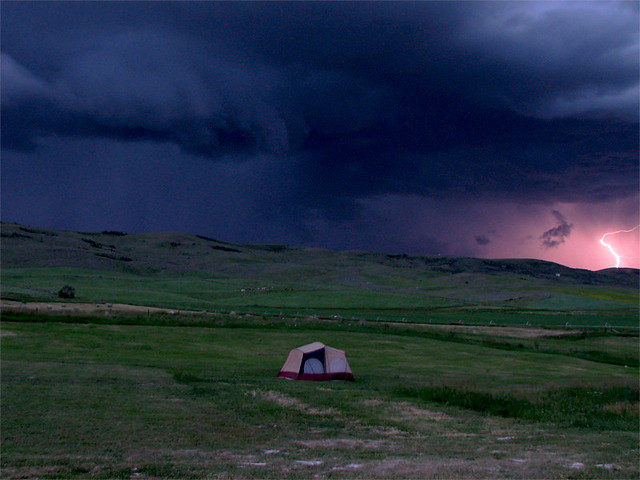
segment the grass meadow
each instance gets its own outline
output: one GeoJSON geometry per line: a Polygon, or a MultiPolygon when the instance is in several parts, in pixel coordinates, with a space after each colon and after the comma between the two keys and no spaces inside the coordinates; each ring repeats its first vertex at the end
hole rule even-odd
{"type": "Polygon", "coordinates": [[[134,273],[63,268],[4,268],[2,274],[2,298],[20,301],[60,301],[56,291],[67,283],[77,290],[76,302],[120,303],[190,310],[203,310],[223,313],[236,312],[303,317],[311,315],[330,318],[336,316],[344,318],[415,323],[456,323],[488,325],[604,327],[638,328],[638,294],[634,289],[545,284],[537,286],[517,278],[490,276],[468,280],[459,279],[452,287],[451,275],[420,273],[417,278],[405,278],[414,272],[404,273],[405,277],[379,279],[368,284],[347,285],[304,274],[294,269],[293,278],[282,278],[272,273],[264,278],[192,273],[170,276],[162,276],[134,273]]]}
{"type": "Polygon", "coordinates": [[[638,272],[627,269],[591,272],[535,260],[495,260],[338,252],[298,247],[237,245],[185,234],[138,234],[52,231],[2,223],[0,359],[1,440],[0,475],[3,479],[354,478],[639,478],[638,309],[638,272]],[[355,376],[355,382],[298,382],[275,378],[292,348],[316,341],[344,350],[355,376]],[[75,298],[62,301],[56,293],[66,284],[75,288],[75,298]]]}
{"type": "Polygon", "coordinates": [[[596,336],[538,337],[537,347],[517,346],[524,339],[492,338],[470,334],[437,336],[403,327],[382,331],[361,322],[353,323],[215,316],[213,320],[159,315],[148,318],[62,317],[5,313],[2,324],[2,478],[406,478],[429,477],[481,478],[638,478],[638,398],[637,337],[603,333],[596,336]],[[275,378],[290,349],[316,340],[346,350],[356,382],[296,382],[275,378]],[[569,353],[576,350],[625,353],[637,366],[621,365],[584,359],[569,353]]]}

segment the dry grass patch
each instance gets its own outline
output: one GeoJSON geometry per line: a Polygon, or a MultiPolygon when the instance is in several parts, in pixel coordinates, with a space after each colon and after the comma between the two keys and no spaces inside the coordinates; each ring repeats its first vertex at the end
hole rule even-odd
{"type": "Polygon", "coordinates": [[[384,446],[389,446],[390,442],[383,440],[360,439],[348,438],[335,438],[331,439],[316,440],[302,441],[298,441],[295,443],[310,448],[327,448],[334,449],[338,448],[343,449],[378,449],[384,446]]]}
{"type": "Polygon", "coordinates": [[[415,417],[426,420],[433,421],[438,421],[447,420],[451,418],[444,413],[419,408],[407,402],[390,402],[392,409],[400,414],[403,419],[410,419],[415,420],[415,417]]]}
{"type": "Polygon", "coordinates": [[[482,326],[458,325],[420,324],[420,327],[426,330],[454,332],[464,334],[519,338],[525,339],[551,337],[571,336],[579,333],[574,330],[552,329],[529,327],[482,326]]]}
{"type": "Polygon", "coordinates": [[[409,433],[403,430],[393,427],[375,426],[367,429],[372,433],[378,435],[386,436],[399,437],[403,437],[409,435],[409,433]]]}
{"type": "Polygon", "coordinates": [[[190,310],[164,308],[147,306],[116,303],[93,303],[59,302],[23,302],[8,300],[2,300],[0,303],[0,309],[4,312],[32,313],[36,312],[50,314],[79,315],[104,316],[119,315],[139,315],[163,313],[174,315],[200,315],[208,313],[203,310],[198,311],[190,310]]]}
{"type": "Polygon", "coordinates": [[[360,402],[367,407],[384,408],[388,414],[388,418],[395,420],[421,420],[438,421],[449,420],[451,417],[442,412],[435,411],[419,408],[408,402],[387,402],[377,399],[368,399],[360,402]]]}
{"type": "Polygon", "coordinates": [[[306,414],[313,415],[339,415],[338,411],[332,408],[316,408],[309,405],[294,397],[271,390],[265,392],[265,391],[252,390],[247,393],[254,397],[259,397],[275,403],[282,407],[288,408],[292,408],[306,414]]]}
{"type": "Polygon", "coordinates": [[[619,401],[614,403],[603,406],[603,410],[609,412],[622,416],[633,417],[638,417],[640,412],[640,402],[619,401]]]}

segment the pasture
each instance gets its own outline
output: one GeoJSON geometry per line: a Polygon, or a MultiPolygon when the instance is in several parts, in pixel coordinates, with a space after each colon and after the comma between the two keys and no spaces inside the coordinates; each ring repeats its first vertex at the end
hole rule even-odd
{"type": "Polygon", "coordinates": [[[124,479],[213,478],[637,478],[639,457],[638,328],[638,271],[625,269],[590,272],[534,260],[486,260],[327,251],[300,247],[236,245],[191,235],[60,232],[3,224],[0,345],[2,417],[1,478],[120,478],[124,479]],[[290,349],[316,340],[346,351],[356,382],[296,382],[275,378],[290,349]],[[75,298],[62,300],[56,294],[65,284],[75,287],[75,298]]]}
{"type": "Polygon", "coordinates": [[[2,325],[2,478],[397,478],[435,476],[475,478],[636,478],[638,474],[638,398],[637,337],[620,335],[536,337],[538,348],[506,348],[474,341],[474,335],[432,338],[406,330],[374,331],[364,323],[341,329],[340,324],[244,325],[237,318],[218,316],[204,327],[191,317],[44,317],[5,313],[2,325]],[[356,382],[295,382],[275,378],[290,348],[317,340],[346,350],[356,382]],[[562,347],[567,350],[622,351],[635,358],[635,366],[624,366],[545,351],[562,347]]]}

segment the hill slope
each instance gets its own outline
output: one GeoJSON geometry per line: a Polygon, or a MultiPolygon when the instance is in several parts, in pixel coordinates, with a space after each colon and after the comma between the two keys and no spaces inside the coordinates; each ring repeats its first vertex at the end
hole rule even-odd
{"type": "Polygon", "coordinates": [[[2,298],[19,300],[54,300],[58,289],[67,282],[75,287],[79,301],[106,301],[185,308],[268,312],[283,311],[305,314],[362,316],[423,321],[428,313],[456,310],[475,311],[481,310],[555,312],[605,312],[622,314],[637,323],[638,293],[638,269],[609,269],[596,272],[570,268],[546,261],[523,259],[492,260],[468,258],[392,255],[357,252],[340,252],[293,246],[232,244],[200,236],[176,233],[126,234],[119,232],[80,232],[47,230],[2,223],[2,298]]]}

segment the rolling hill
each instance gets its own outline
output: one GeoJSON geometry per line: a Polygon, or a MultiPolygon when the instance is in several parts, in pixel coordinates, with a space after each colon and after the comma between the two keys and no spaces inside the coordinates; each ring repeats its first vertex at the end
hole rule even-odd
{"type": "Polygon", "coordinates": [[[535,315],[553,312],[615,315],[617,323],[637,325],[639,271],[635,269],[609,269],[595,272],[532,259],[485,259],[430,256],[391,255],[353,251],[338,252],[314,248],[280,245],[249,245],[229,243],[202,236],[177,233],[128,234],[114,231],[92,232],[56,231],[2,223],[2,298],[23,301],[51,301],[57,299],[57,291],[66,283],[75,287],[78,301],[99,302],[116,302],[186,309],[330,316],[408,321],[448,321],[447,314],[452,312],[466,321],[482,323],[486,320],[501,323],[501,314],[525,311],[535,315]]]}
{"type": "Polygon", "coordinates": [[[1,478],[208,478],[220,471],[222,478],[603,478],[638,478],[638,270],[589,272],[537,260],[493,260],[340,252],[289,246],[231,244],[199,236],[173,233],[141,234],[53,231],[5,223],[2,227],[2,445],[1,478]],[[355,382],[296,382],[275,378],[290,349],[316,340],[346,351],[355,382]],[[73,300],[58,298],[57,291],[66,283],[76,288],[73,300]]]}

